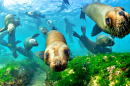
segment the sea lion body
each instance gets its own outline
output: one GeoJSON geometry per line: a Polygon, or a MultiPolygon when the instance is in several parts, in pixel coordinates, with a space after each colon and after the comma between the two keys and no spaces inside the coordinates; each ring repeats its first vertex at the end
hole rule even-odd
{"type": "Polygon", "coordinates": [[[30,51],[33,46],[38,46],[38,44],[36,40],[34,38],[38,36],[40,34],[35,34],[31,37],[29,37],[24,40],[24,45],[25,49],[29,52],[29,49],[30,51]]]}
{"type": "Polygon", "coordinates": [[[85,33],[86,29],[86,27],[81,27],[81,32],[82,30],[83,35],[80,36],[79,34],[74,31],[73,36],[74,36],[80,39],[80,40],[83,44],[87,50],[94,54],[101,53],[105,53],[113,51],[110,49],[112,48],[110,48],[106,46],[101,46],[96,44],[96,42],[94,42],[94,41],[90,39],[86,36],[85,35],[86,31],[85,33]]]}
{"type": "Polygon", "coordinates": [[[15,28],[19,25],[20,25],[19,21],[21,20],[19,18],[16,22],[14,19],[13,15],[12,14],[8,14],[5,18],[4,21],[5,27],[1,29],[0,28],[0,32],[3,32],[4,30],[8,30],[7,31],[9,35],[13,35],[15,32],[15,28]]]}
{"type": "Polygon", "coordinates": [[[66,43],[66,41],[63,35],[63,34],[58,31],[54,30],[50,31],[47,33],[46,45],[46,48],[44,52],[43,51],[35,53],[36,55],[37,56],[43,60],[44,60],[45,63],[51,67],[51,69],[53,69],[55,71],[63,71],[67,66],[67,65],[69,58],[69,53],[70,55],[69,51],[70,51],[66,43]]]}
{"type": "Polygon", "coordinates": [[[126,13],[122,7],[113,7],[105,4],[99,3],[92,3],[90,4],[89,4],[85,6],[82,8],[82,12],[84,13],[94,21],[95,21],[95,22],[101,30],[107,33],[117,37],[122,38],[126,36],[128,34],[129,34],[130,31],[128,27],[129,25],[128,23],[130,22],[129,18],[129,14],[127,12],[126,13]],[[124,27],[123,28],[121,27],[122,25],[122,23],[124,27]],[[123,29],[126,31],[121,30],[123,29]],[[125,24],[126,26],[126,27],[124,26],[125,24]]]}

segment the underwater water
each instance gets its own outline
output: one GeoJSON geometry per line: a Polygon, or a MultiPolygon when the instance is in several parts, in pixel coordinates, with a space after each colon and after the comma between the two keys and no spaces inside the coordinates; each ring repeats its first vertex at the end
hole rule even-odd
{"type": "MultiPolygon", "coordinates": [[[[130,34],[129,34],[122,38],[115,37],[113,40],[115,42],[113,46],[110,47],[114,53],[101,54],[96,56],[97,53],[93,53],[87,49],[86,49],[84,45],[80,42],[83,48],[80,47],[79,43],[79,39],[73,36],[74,31],[78,33],[79,35],[83,35],[81,30],[81,26],[86,27],[86,32],[85,36],[92,40],[96,42],[97,35],[93,37],[91,35],[93,28],[96,23],[89,17],[85,14],[86,20],[80,18],[81,8],[86,5],[94,2],[94,0],[68,0],[71,5],[67,5],[61,0],[0,0],[0,28],[5,27],[4,21],[5,17],[9,14],[15,15],[14,18],[17,22],[18,17],[20,20],[20,25],[15,28],[15,41],[19,40],[22,41],[15,46],[20,46],[24,48],[23,53],[32,55],[33,59],[28,56],[24,55],[20,53],[16,50],[18,56],[16,59],[13,55],[14,46],[11,50],[7,47],[12,46],[12,42],[8,43],[7,42],[8,46],[2,46],[3,40],[9,42],[9,32],[2,40],[0,36],[0,86],[56,86],[108,86],[106,85],[113,86],[130,86],[130,58],[129,60],[130,54],[130,44],[129,46],[130,40],[130,34]],[[65,38],[67,45],[71,52],[69,52],[74,60],[69,61],[66,69],[60,72],[53,71],[50,67],[46,65],[44,61],[38,58],[35,53],[39,51],[44,51],[46,48],[46,38],[40,30],[40,28],[46,27],[47,30],[51,32],[52,28],[46,21],[50,20],[55,28],[57,28],[57,31],[61,32],[65,38]],[[25,48],[24,43],[25,39],[34,35],[35,34],[40,34],[35,38],[38,43],[38,46],[33,47],[29,53],[25,48]],[[117,66],[113,70],[114,73],[120,70],[119,77],[114,78],[110,79],[109,75],[112,76],[112,72],[105,73],[108,67],[114,67],[117,66]],[[45,18],[35,16],[35,18],[24,13],[27,12],[31,12],[34,11],[41,15],[45,15],[45,18]],[[67,31],[65,25],[69,24],[68,28],[72,30],[67,31]],[[109,60],[102,60],[105,55],[109,60]],[[85,80],[84,81],[76,80],[77,78],[85,80]],[[69,22],[66,23],[64,20],[66,18],[69,22]],[[94,84],[94,78],[98,82],[94,84]],[[88,64],[85,62],[89,62],[88,66],[82,66],[88,64]],[[96,65],[104,66],[101,68],[96,65]],[[98,64],[106,64],[105,66],[98,64]],[[119,82],[116,84],[111,84],[117,82],[115,81],[119,82]],[[105,81],[102,80],[105,76],[105,81]],[[64,4],[63,8],[60,7],[64,4]],[[84,71],[82,67],[86,69],[84,71]],[[87,70],[89,72],[83,72],[87,70]],[[86,74],[83,77],[82,74],[86,74]],[[72,37],[73,41],[70,40],[72,37]],[[115,57],[114,59],[111,57],[115,57]],[[113,63],[110,62],[113,61],[113,63]],[[88,78],[85,77],[88,76],[88,78]]],[[[130,15],[130,0],[99,0],[99,3],[107,4],[113,7],[121,7],[125,9],[125,12],[128,12],[130,15]]],[[[110,35],[102,31],[102,32],[98,34],[104,34],[108,36],[110,35]]],[[[88,43],[83,43],[86,45],[88,43]]],[[[55,39],[56,37],[51,38],[55,39]]],[[[10,41],[14,41],[11,39],[10,41]]]]}

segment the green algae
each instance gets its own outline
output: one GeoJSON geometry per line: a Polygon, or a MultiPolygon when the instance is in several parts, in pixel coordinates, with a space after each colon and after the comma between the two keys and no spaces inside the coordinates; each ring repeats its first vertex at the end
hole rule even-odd
{"type": "Polygon", "coordinates": [[[47,83],[48,81],[48,84],[58,86],[75,86],[73,85],[80,86],[87,86],[85,85],[94,86],[92,85],[97,84],[99,86],[107,86],[111,85],[116,86],[122,85],[120,86],[129,85],[130,75],[130,53],[119,53],[101,54],[99,53],[95,55],[81,56],[77,56],[72,60],[68,62],[68,66],[67,67],[64,71],[60,72],[55,72],[51,70],[48,70],[47,72],[48,76],[46,80],[47,83]],[[87,65],[84,64],[87,62],[87,65]],[[105,58],[106,56],[106,60],[105,58]]]}

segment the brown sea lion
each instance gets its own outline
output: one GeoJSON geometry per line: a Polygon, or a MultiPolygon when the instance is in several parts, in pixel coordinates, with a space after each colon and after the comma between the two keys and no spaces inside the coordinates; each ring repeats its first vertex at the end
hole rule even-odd
{"type": "Polygon", "coordinates": [[[19,17],[17,21],[14,20],[14,16],[12,14],[8,14],[5,18],[4,21],[5,27],[1,29],[0,28],[0,32],[3,32],[4,30],[8,30],[7,31],[9,35],[13,35],[15,32],[15,28],[19,25],[20,25],[19,21],[20,21],[19,17]]]}
{"type": "Polygon", "coordinates": [[[73,36],[79,38],[80,40],[83,44],[87,50],[94,54],[101,53],[113,52],[111,51],[113,50],[109,47],[105,47],[97,45],[96,42],[95,42],[87,37],[86,35],[85,37],[86,31],[86,27],[81,27],[81,30],[83,35],[80,36],[79,34],[74,31],[73,34],[73,36]]]}
{"type": "Polygon", "coordinates": [[[69,59],[70,51],[68,47],[64,36],[63,35],[63,34],[56,30],[51,30],[53,31],[49,31],[47,34],[46,44],[46,48],[45,51],[40,51],[34,54],[36,55],[36,56],[43,60],[44,60],[45,63],[50,66],[50,68],[54,70],[55,71],[64,71],[62,70],[66,69],[67,65],[69,59]]]}
{"type": "Polygon", "coordinates": [[[125,37],[126,35],[130,33],[130,17],[128,13],[126,12],[125,11],[122,7],[113,7],[105,4],[99,3],[93,3],[89,4],[83,7],[81,13],[80,18],[85,18],[85,14],[89,17],[94,21],[95,21],[96,24],[94,28],[93,27],[93,31],[92,36],[94,36],[101,32],[102,31],[103,31],[114,36],[121,38],[125,37]]]}

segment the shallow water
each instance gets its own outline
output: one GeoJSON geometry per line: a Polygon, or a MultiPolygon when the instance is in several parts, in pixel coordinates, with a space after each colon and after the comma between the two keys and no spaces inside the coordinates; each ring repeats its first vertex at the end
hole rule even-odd
{"type": "MultiPolygon", "coordinates": [[[[2,28],[5,26],[4,23],[4,19],[6,15],[10,14],[17,15],[14,17],[16,21],[19,17],[20,19],[20,23],[21,25],[17,27],[16,28],[15,34],[16,40],[20,40],[23,41],[18,44],[19,45],[22,47],[24,47],[24,40],[28,37],[30,37],[37,33],[41,34],[36,38],[36,39],[39,44],[37,47],[34,47],[31,49],[33,53],[33,56],[35,56],[35,52],[45,50],[46,46],[46,39],[37,27],[38,24],[41,24],[38,26],[42,27],[46,27],[50,32],[51,30],[51,29],[47,23],[46,19],[48,19],[52,21],[57,30],[63,34],[66,40],[68,46],[71,52],[72,56],[77,56],[87,55],[91,53],[85,48],[84,49],[80,47],[79,43],[77,38],[72,36],[73,42],[70,42],[68,34],[66,33],[65,26],[64,18],[67,18],[71,23],[77,25],[71,29],[73,29],[73,31],[75,31],[80,35],[82,35],[81,28],[81,26],[86,26],[86,35],[87,37],[95,42],[96,42],[96,35],[95,37],[91,37],[91,35],[92,29],[95,24],[95,22],[87,16],[86,17],[86,21],[82,19],[80,19],[80,16],[81,8],[86,5],[94,2],[91,0],[69,0],[70,5],[66,6],[68,8],[66,9],[65,9],[60,12],[58,12],[59,9],[62,4],[62,0],[0,0],[0,28],[2,28]],[[39,18],[42,20],[37,23],[36,24],[37,19],[30,17],[24,14],[25,12],[29,12],[31,11],[36,11],[44,15],[45,15],[46,18],[39,18]]],[[[0,69],[10,62],[15,61],[20,61],[24,59],[28,59],[29,58],[17,52],[18,54],[18,58],[14,58],[12,55],[11,51],[6,47],[4,45],[4,48],[8,51],[0,50],[1,51],[0,54],[0,69]],[[10,53],[6,54],[4,54],[8,52],[10,53]]],[[[118,38],[114,38],[115,45],[111,47],[113,52],[120,52],[124,53],[126,52],[130,52],[130,44],[129,46],[130,40],[130,33],[123,38],[122,39],[118,38]]],[[[130,0],[100,0],[100,3],[102,3],[110,5],[114,7],[120,6],[124,8],[126,12],[130,13],[130,0]]],[[[32,78],[32,82],[27,86],[43,86],[46,84],[44,83],[41,84],[41,82],[46,80],[45,79],[46,73],[44,72],[39,73],[39,70],[33,75],[35,76],[38,72],[38,76],[32,78]]],[[[4,40],[8,41],[8,36],[7,34],[4,38],[4,40]]],[[[102,32],[102,34],[105,34],[109,36],[109,34],[102,32]]]]}

